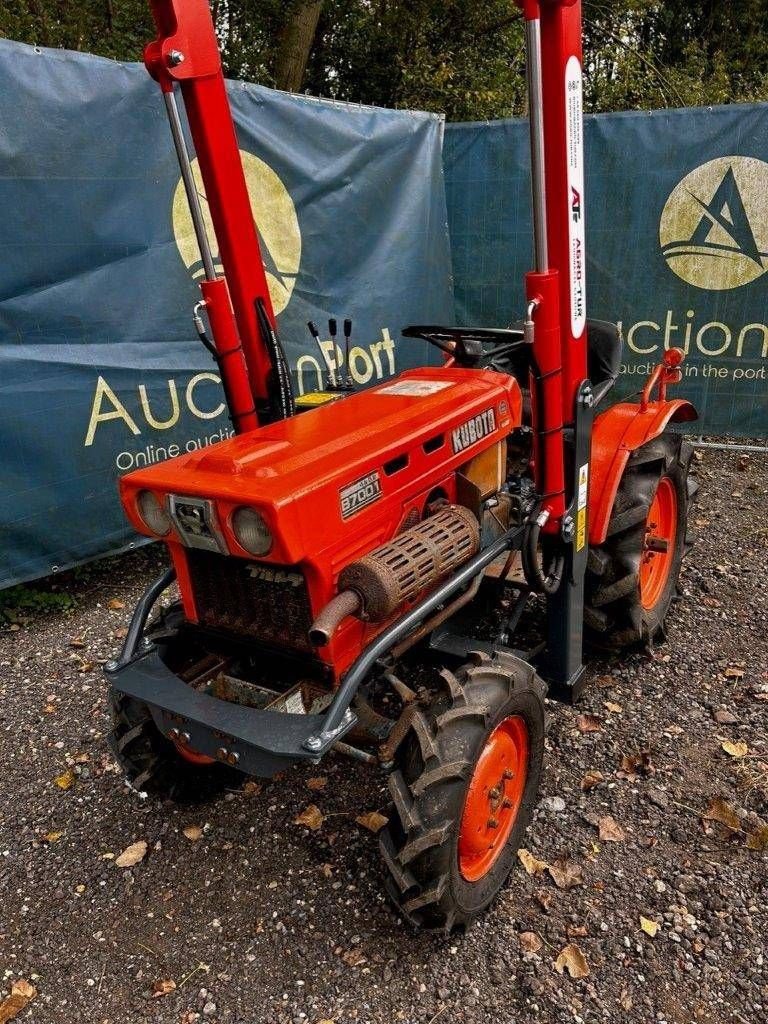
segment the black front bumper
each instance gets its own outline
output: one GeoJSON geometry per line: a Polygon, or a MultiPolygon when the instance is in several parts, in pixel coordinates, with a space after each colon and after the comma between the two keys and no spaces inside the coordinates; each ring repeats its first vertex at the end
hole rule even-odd
{"type": "Polygon", "coordinates": [[[337,728],[327,731],[327,715],[285,713],[253,709],[229,702],[195,690],[167,668],[156,649],[152,648],[128,663],[105,666],[105,676],[115,694],[124,694],[146,704],[159,731],[167,737],[175,729],[191,749],[231,765],[250,775],[269,777],[301,761],[317,762],[356,722],[354,714],[349,710],[337,728]]]}

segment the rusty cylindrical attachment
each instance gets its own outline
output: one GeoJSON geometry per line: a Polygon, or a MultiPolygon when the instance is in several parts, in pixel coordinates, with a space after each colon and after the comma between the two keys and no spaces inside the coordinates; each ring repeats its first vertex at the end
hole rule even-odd
{"type": "Polygon", "coordinates": [[[475,554],[480,547],[480,528],[476,517],[471,511],[460,506],[451,506],[438,512],[342,570],[339,579],[339,593],[321,612],[311,627],[310,640],[315,647],[327,644],[343,619],[350,615],[357,615],[373,622],[385,621],[401,607],[424,591],[436,585],[475,554]]]}

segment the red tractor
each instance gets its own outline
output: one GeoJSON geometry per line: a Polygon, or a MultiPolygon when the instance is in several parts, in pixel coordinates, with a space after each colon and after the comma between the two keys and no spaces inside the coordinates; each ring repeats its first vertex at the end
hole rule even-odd
{"type": "Polygon", "coordinates": [[[671,348],[649,378],[638,403],[606,404],[619,371],[622,341],[615,325],[586,320],[580,0],[525,0],[536,268],[527,275],[525,321],[505,329],[417,326],[402,331],[442,350],[442,364],[409,370],[360,394],[338,388],[297,402],[279,342],[207,0],[151,0],[159,37],[146,48],[146,66],[162,88],[206,274],[195,324],[218,363],[236,435],[205,450],[128,474],[119,483],[124,510],[137,531],[167,543],[171,566],[136,606],[123,651],[106,669],[114,712],[113,749],[135,788],[173,793],[209,791],[235,774],[270,777],[292,765],[318,762],[333,749],[388,771],[392,806],[380,842],[389,892],[403,916],[416,926],[446,930],[467,925],[488,906],[508,877],[537,799],[544,747],[545,696],[573,702],[584,684],[583,641],[612,651],[652,641],[664,628],[686,546],[690,449],[667,425],[697,418],[688,401],[666,399],[667,385],[679,382],[682,351],[671,348]],[[217,275],[197,196],[176,101],[182,95],[225,271],[217,275]],[[175,579],[182,599],[150,622],[152,607],[175,579]],[[514,643],[522,620],[527,642],[514,643]]]}

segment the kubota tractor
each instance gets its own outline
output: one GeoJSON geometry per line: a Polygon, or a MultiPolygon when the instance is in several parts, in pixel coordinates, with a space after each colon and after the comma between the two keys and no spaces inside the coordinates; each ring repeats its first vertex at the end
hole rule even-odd
{"type": "Polygon", "coordinates": [[[690,449],[667,425],[697,418],[688,401],[667,399],[667,385],[679,382],[682,351],[670,348],[635,403],[607,404],[620,364],[622,338],[614,325],[586,319],[580,1],[524,0],[530,105],[535,268],[526,278],[527,307],[522,323],[505,329],[423,326],[404,329],[404,339],[424,338],[442,352],[442,363],[406,371],[360,394],[337,388],[297,401],[279,342],[207,0],[151,0],[159,37],[146,48],[146,66],[162,88],[206,274],[194,322],[219,365],[236,437],[130,474],[119,482],[124,511],[138,532],[165,541],[172,565],[138,602],[121,655],[105,667],[114,711],[113,749],[135,788],[172,794],[209,792],[236,775],[266,776],[338,751],[387,771],[392,804],[380,843],[390,897],[415,926],[448,930],[466,925],[489,905],[509,874],[537,798],[544,747],[545,697],[574,701],[584,682],[583,641],[612,650],[652,642],[664,627],[686,546],[690,449]],[[217,275],[197,196],[177,100],[183,98],[225,274],[217,275]],[[150,621],[153,606],[175,579],[182,598],[150,621]],[[539,641],[514,643],[521,620],[529,637],[538,612],[539,641]]]}

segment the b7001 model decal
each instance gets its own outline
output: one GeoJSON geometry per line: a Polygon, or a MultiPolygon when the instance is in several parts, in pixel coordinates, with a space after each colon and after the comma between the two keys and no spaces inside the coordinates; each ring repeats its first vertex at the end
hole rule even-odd
{"type": "Polygon", "coordinates": [[[378,499],[381,495],[381,485],[379,473],[375,471],[341,488],[339,493],[342,519],[346,519],[378,499]]]}
{"type": "Polygon", "coordinates": [[[495,413],[493,407],[466,422],[452,431],[452,445],[454,453],[459,453],[494,432],[497,426],[495,413]]]}

